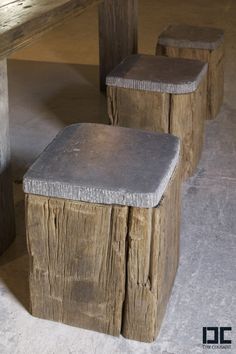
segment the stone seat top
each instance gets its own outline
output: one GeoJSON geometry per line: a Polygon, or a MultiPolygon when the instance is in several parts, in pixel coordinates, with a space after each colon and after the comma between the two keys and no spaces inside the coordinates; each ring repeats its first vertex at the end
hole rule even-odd
{"type": "Polygon", "coordinates": [[[106,84],[110,86],[147,91],[158,92],[162,92],[174,94],[181,94],[194,92],[198,87],[207,70],[207,64],[197,60],[177,58],[172,58],[161,56],[157,56],[138,54],[129,56],[122,61],[107,77],[106,84]]]}
{"type": "Polygon", "coordinates": [[[213,50],[217,48],[224,40],[224,32],[222,29],[206,27],[193,26],[182,24],[178,24],[174,25],[171,25],[164,30],[161,34],[158,41],[161,45],[173,47],[202,49],[213,50]]]}
{"type": "Polygon", "coordinates": [[[25,174],[23,184],[25,193],[102,204],[115,204],[147,208],[151,208],[158,205],[172,176],[179,159],[180,143],[178,138],[169,134],[157,133],[127,128],[96,124],[84,124],[70,125],[62,131],[57,136],[25,174]]]}

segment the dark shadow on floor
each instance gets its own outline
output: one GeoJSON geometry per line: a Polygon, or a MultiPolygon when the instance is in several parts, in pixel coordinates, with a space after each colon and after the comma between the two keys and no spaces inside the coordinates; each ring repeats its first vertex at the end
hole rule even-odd
{"type": "Polygon", "coordinates": [[[105,95],[100,92],[99,85],[99,67],[93,65],[53,63],[32,61],[8,60],[8,67],[9,83],[10,111],[12,116],[15,116],[14,105],[21,108],[25,111],[24,107],[28,107],[31,111],[35,109],[36,115],[39,108],[43,111],[41,114],[52,115],[66,125],[78,122],[88,122],[108,124],[108,120],[105,95]]]}
{"type": "MultiPolygon", "coordinates": [[[[29,283],[28,279],[29,275],[29,266],[27,249],[25,233],[25,216],[24,199],[15,204],[16,222],[16,237],[14,241],[7,251],[0,257],[0,279],[6,286],[20,303],[29,311],[29,283]]],[[[23,198],[23,192],[22,195],[23,198]]]]}

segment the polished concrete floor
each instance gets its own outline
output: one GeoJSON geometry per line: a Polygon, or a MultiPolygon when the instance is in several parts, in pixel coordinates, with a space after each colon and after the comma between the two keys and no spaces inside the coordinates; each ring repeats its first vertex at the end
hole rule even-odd
{"type": "Polygon", "coordinates": [[[73,122],[107,122],[105,99],[98,91],[98,63],[97,20],[96,8],[92,8],[79,17],[48,34],[32,46],[15,54],[9,61],[9,82],[12,150],[17,224],[17,240],[0,260],[0,354],[7,354],[76,354],[131,354],[159,354],[236,353],[236,98],[236,2],[232,0],[140,0],[140,52],[153,53],[158,33],[170,22],[179,22],[222,27],[226,34],[226,52],[225,99],[220,113],[216,120],[207,123],[204,152],[196,175],[183,185],[183,200],[180,265],[172,295],[159,337],[154,344],[145,344],[113,337],[34,318],[28,313],[29,301],[27,280],[28,272],[28,261],[24,225],[24,203],[21,183],[23,174],[27,168],[61,128],[73,122]],[[232,350],[207,350],[202,348],[202,328],[206,326],[232,326],[232,350]]]}

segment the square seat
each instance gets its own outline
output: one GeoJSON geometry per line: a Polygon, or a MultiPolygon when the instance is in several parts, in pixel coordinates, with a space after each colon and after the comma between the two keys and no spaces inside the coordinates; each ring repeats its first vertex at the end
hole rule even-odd
{"type": "Polygon", "coordinates": [[[170,58],[163,56],[155,56],[138,54],[130,56],[123,60],[107,77],[106,82],[107,86],[108,108],[108,112],[111,124],[132,128],[138,128],[156,132],[158,131],[175,135],[181,139],[182,145],[182,178],[185,179],[194,173],[201,155],[204,131],[204,122],[206,118],[206,86],[207,64],[203,62],[196,60],[176,58],[170,58]]]}
{"type": "Polygon", "coordinates": [[[203,49],[210,50],[214,50],[222,44],[224,40],[224,31],[221,29],[209,27],[205,27],[195,26],[184,24],[178,24],[174,25],[170,25],[163,31],[159,37],[159,44],[170,47],[189,48],[203,49]]]}
{"type": "Polygon", "coordinates": [[[107,76],[106,83],[109,86],[154,92],[158,92],[174,94],[180,94],[195,92],[207,72],[207,65],[201,61],[181,59],[172,59],[165,57],[139,54],[130,56],[125,59],[107,76]]]}
{"type": "Polygon", "coordinates": [[[146,342],[154,341],[160,328],[177,270],[179,257],[180,191],[179,155],[180,149],[179,139],[170,135],[96,124],[77,124],[65,128],[54,140],[31,167],[24,177],[24,190],[26,194],[26,229],[30,266],[30,294],[31,312],[34,316],[100,332],[116,336],[122,335],[128,338],[146,342]]]}
{"type": "Polygon", "coordinates": [[[185,58],[202,60],[208,64],[208,87],[207,92],[208,96],[207,115],[207,119],[214,119],[218,114],[223,101],[224,89],[224,31],[218,28],[194,26],[185,24],[175,24],[167,27],[159,36],[156,49],[156,55],[162,55],[174,58],[185,58]]]}
{"type": "Polygon", "coordinates": [[[179,139],[168,134],[155,133],[97,124],[75,124],[64,129],[40,156],[25,175],[24,180],[24,191],[27,193],[94,203],[113,204],[150,208],[157,206],[162,197],[176,166],[179,156],[180,144],[179,139]]]}

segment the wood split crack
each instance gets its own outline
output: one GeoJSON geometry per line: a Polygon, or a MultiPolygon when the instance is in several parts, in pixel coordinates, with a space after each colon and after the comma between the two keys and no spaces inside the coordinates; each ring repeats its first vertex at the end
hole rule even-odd
{"type": "Polygon", "coordinates": [[[122,307],[121,326],[120,333],[122,334],[124,326],[125,317],[126,305],[126,300],[128,289],[128,260],[129,256],[130,238],[129,232],[132,216],[132,208],[130,207],[128,209],[126,225],[127,223],[127,231],[125,239],[125,282],[124,297],[122,307]]]}
{"type": "Polygon", "coordinates": [[[171,134],[172,132],[172,106],[173,102],[172,100],[172,96],[173,95],[169,94],[169,104],[168,119],[168,133],[171,134]]]}

